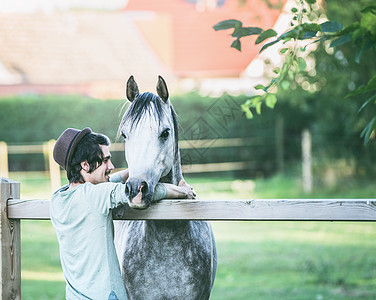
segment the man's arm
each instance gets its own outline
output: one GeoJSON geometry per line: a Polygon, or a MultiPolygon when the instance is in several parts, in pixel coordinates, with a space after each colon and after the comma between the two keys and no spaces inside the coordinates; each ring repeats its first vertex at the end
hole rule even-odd
{"type": "MultiPolygon", "coordinates": [[[[197,195],[191,186],[186,183],[184,179],[182,179],[177,186],[172,184],[164,183],[160,183],[157,185],[162,185],[165,187],[161,189],[156,187],[156,195],[154,195],[154,200],[166,198],[175,199],[196,199],[197,195]]],[[[115,182],[119,182],[120,177],[123,183],[124,183],[128,180],[129,176],[129,171],[130,170],[126,169],[115,173],[111,175],[112,179],[111,181],[115,182]]]]}
{"type": "Polygon", "coordinates": [[[184,179],[183,179],[179,182],[178,186],[172,184],[164,183],[163,183],[167,189],[167,193],[166,198],[173,198],[177,199],[181,198],[192,199],[196,199],[197,196],[195,192],[191,186],[186,183],[184,179]]]}
{"type": "Polygon", "coordinates": [[[110,176],[110,177],[114,178],[113,179],[109,181],[115,182],[119,182],[118,178],[119,180],[121,177],[121,181],[124,183],[128,180],[129,176],[129,171],[130,170],[126,169],[115,173],[110,176]]]}

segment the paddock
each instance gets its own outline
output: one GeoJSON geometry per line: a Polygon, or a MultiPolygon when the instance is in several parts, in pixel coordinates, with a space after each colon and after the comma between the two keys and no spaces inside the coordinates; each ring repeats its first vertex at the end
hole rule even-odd
{"type": "MultiPolygon", "coordinates": [[[[149,219],[160,220],[201,220],[224,221],[335,221],[372,222],[376,221],[376,199],[276,199],[210,200],[200,199],[202,200],[163,200],[146,210],[139,211],[126,209],[122,215],[114,215],[114,219],[124,219],[145,220],[149,219]]],[[[21,184],[10,179],[0,178],[1,220],[0,232],[1,240],[1,299],[21,299],[21,243],[20,222],[27,219],[42,220],[49,220],[49,200],[41,199],[28,200],[20,198],[20,192],[21,184]]]]}

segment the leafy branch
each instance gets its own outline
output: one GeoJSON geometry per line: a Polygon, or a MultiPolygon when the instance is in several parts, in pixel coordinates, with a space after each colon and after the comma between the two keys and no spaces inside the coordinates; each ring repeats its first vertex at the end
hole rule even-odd
{"type": "MultiPolygon", "coordinates": [[[[266,86],[260,84],[255,86],[255,90],[261,90],[262,94],[253,96],[242,105],[242,108],[248,118],[252,118],[254,113],[261,114],[262,103],[273,109],[277,101],[276,91],[278,88],[287,89],[282,83],[287,76],[291,79],[295,78],[296,74],[306,71],[307,63],[304,54],[308,45],[321,42],[330,42],[330,47],[338,47],[351,42],[356,48],[355,62],[359,64],[362,56],[370,50],[376,52],[376,5],[368,6],[361,10],[361,21],[353,23],[345,27],[337,21],[328,21],[321,23],[307,21],[312,10],[312,5],[316,3],[316,0],[298,0],[299,7],[294,7],[291,9],[292,17],[290,24],[291,29],[286,32],[279,35],[275,30],[271,29],[264,30],[258,27],[243,27],[242,22],[233,19],[220,22],[213,27],[215,31],[233,29],[232,36],[235,38],[231,46],[241,52],[241,39],[247,36],[255,35],[257,38],[254,44],[259,44],[263,43],[259,53],[260,53],[271,47],[281,43],[284,47],[280,50],[280,54],[284,57],[284,62],[282,66],[273,70],[275,75],[266,86]],[[301,46],[304,40],[305,46],[301,46]]],[[[360,112],[371,103],[376,104],[376,73],[365,86],[360,86],[351,93],[346,96],[349,97],[366,94],[371,94],[370,98],[366,100],[359,110],[360,112]]],[[[376,116],[366,126],[361,134],[366,144],[369,140],[372,133],[376,128],[376,116]]]]}

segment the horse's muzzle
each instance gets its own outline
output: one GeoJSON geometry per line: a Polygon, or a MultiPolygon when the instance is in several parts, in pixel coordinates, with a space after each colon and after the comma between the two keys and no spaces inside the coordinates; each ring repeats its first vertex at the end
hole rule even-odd
{"type": "Polygon", "coordinates": [[[128,198],[128,203],[131,208],[140,209],[145,209],[149,207],[151,203],[153,194],[153,190],[148,183],[144,180],[136,178],[131,178],[126,182],[125,189],[125,193],[128,198]]]}

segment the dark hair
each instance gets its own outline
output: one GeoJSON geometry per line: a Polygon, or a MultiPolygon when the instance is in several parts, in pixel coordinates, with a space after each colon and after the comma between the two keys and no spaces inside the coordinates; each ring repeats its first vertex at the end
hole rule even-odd
{"type": "Polygon", "coordinates": [[[102,164],[104,157],[100,145],[109,146],[111,141],[105,136],[101,134],[94,133],[90,133],[85,136],[77,145],[72,158],[71,163],[67,171],[67,176],[70,183],[84,183],[84,180],[80,173],[81,169],[81,162],[86,160],[90,166],[89,173],[93,172],[94,170],[102,164]]]}

